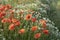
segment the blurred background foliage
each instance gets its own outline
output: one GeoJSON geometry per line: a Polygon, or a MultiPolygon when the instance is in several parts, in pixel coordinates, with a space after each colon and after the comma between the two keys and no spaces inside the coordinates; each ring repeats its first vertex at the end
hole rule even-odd
{"type": "Polygon", "coordinates": [[[57,4],[57,8],[56,6],[57,10],[57,19],[58,17],[56,24],[59,28],[60,31],[60,0],[59,0],[57,4]]]}
{"type": "Polygon", "coordinates": [[[49,8],[51,9],[47,10],[48,13],[47,14],[50,20],[54,22],[55,23],[55,27],[56,25],[59,29],[60,31],[60,0],[41,0],[43,3],[49,5],[49,8]]]}

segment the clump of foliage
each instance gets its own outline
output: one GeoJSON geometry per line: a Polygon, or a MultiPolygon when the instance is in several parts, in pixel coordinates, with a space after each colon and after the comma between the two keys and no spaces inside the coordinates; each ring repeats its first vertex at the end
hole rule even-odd
{"type": "Polygon", "coordinates": [[[0,30],[1,34],[0,32],[1,35],[1,39],[2,38],[6,40],[59,40],[60,39],[59,30],[58,31],[57,27],[55,27],[53,22],[49,20],[48,16],[47,15],[47,9],[49,9],[49,7],[45,4],[44,4],[39,0],[31,3],[26,4],[28,3],[24,4],[20,4],[16,3],[17,4],[13,3],[15,4],[10,4],[8,1],[9,4],[6,3],[8,2],[1,4],[0,5],[0,28],[1,32],[0,30]]]}

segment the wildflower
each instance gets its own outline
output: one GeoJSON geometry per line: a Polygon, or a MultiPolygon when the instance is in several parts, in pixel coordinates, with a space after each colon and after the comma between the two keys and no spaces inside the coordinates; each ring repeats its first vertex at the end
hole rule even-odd
{"type": "Polygon", "coordinates": [[[46,26],[46,20],[42,20],[44,19],[40,20],[40,24],[41,23],[43,28],[47,27],[46,26]]]}
{"type": "Polygon", "coordinates": [[[8,9],[5,5],[5,7],[4,11],[8,10],[8,9]]]}
{"type": "Polygon", "coordinates": [[[5,23],[7,22],[7,18],[3,18],[5,19],[1,19],[3,20],[0,22],[5,23]]]}
{"type": "Polygon", "coordinates": [[[3,18],[2,21],[2,23],[8,22],[11,23],[12,22],[11,19],[3,18]]]}
{"type": "Polygon", "coordinates": [[[5,16],[7,14],[4,12],[5,11],[1,12],[2,16],[5,16]]]}
{"type": "Polygon", "coordinates": [[[42,26],[44,28],[46,28],[46,23],[43,23],[42,26]]]}
{"type": "Polygon", "coordinates": [[[5,7],[6,6],[2,6],[0,9],[0,11],[4,11],[5,7]]]}
{"type": "Polygon", "coordinates": [[[25,19],[27,20],[31,20],[32,16],[32,14],[27,14],[25,19]]]}
{"type": "Polygon", "coordinates": [[[0,12],[0,18],[2,18],[6,15],[5,14],[4,12],[0,12]]]}
{"type": "Polygon", "coordinates": [[[50,32],[47,30],[43,30],[44,35],[45,34],[48,34],[50,32]]]}
{"type": "Polygon", "coordinates": [[[10,10],[10,13],[14,13],[15,10],[10,10]]]}
{"type": "Polygon", "coordinates": [[[31,29],[32,31],[36,31],[38,29],[37,26],[33,26],[31,29]]]}
{"type": "Polygon", "coordinates": [[[25,29],[22,29],[17,32],[20,34],[24,34],[25,33],[25,29]]]}
{"type": "Polygon", "coordinates": [[[46,20],[41,19],[40,22],[40,23],[44,24],[42,23],[46,23],[46,20]]]}
{"type": "Polygon", "coordinates": [[[10,24],[9,26],[9,30],[14,30],[15,25],[14,24],[10,24]]]}
{"type": "Polygon", "coordinates": [[[17,26],[21,25],[20,24],[20,22],[18,21],[14,24],[17,26]]]}
{"type": "Polygon", "coordinates": [[[12,23],[16,23],[18,20],[13,18],[12,21],[12,23]]]}
{"type": "Polygon", "coordinates": [[[41,33],[36,33],[34,36],[35,39],[37,39],[41,37],[41,33]]]}
{"type": "Polygon", "coordinates": [[[6,6],[5,5],[2,7],[3,11],[4,11],[8,10],[6,6]]]}
{"type": "Polygon", "coordinates": [[[35,22],[36,20],[36,18],[32,18],[32,22],[35,22]]]}

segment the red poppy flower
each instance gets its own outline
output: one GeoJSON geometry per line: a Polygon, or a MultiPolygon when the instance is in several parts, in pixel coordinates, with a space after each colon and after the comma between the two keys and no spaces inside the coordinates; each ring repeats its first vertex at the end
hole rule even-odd
{"type": "Polygon", "coordinates": [[[49,31],[47,30],[43,30],[44,35],[45,34],[49,34],[49,31]]]}
{"type": "Polygon", "coordinates": [[[35,22],[36,20],[36,18],[32,18],[32,22],[35,22]]]}
{"type": "Polygon", "coordinates": [[[8,10],[5,4],[3,7],[3,11],[4,11],[8,10]]]}
{"type": "Polygon", "coordinates": [[[33,26],[31,29],[32,31],[36,31],[38,29],[37,26],[33,26]]]}
{"type": "Polygon", "coordinates": [[[41,19],[40,22],[40,23],[44,24],[42,23],[46,23],[46,20],[41,19]]]}
{"type": "Polygon", "coordinates": [[[43,23],[42,26],[44,28],[46,28],[46,23],[43,23]]]}
{"type": "Polygon", "coordinates": [[[16,23],[18,20],[13,18],[12,21],[12,23],[16,23]]]}
{"type": "Polygon", "coordinates": [[[22,29],[17,32],[20,34],[24,34],[25,33],[25,29],[22,29]]]}
{"type": "Polygon", "coordinates": [[[6,6],[2,6],[0,9],[0,11],[4,11],[5,7],[6,6]]]}
{"type": "Polygon", "coordinates": [[[25,18],[27,20],[31,20],[32,16],[32,14],[27,14],[25,18]]]}
{"type": "Polygon", "coordinates": [[[14,30],[15,26],[14,24],[10,24],[9,26],[9,30],[14,30]]]}
{"type": "Polygon", "coordinates": [[[1,22],[3,23],[7,22],[7,18],[4,18],[4,20],[3,18],[1,22]]]}
{"type": "Polygon", "coordinates": [[[20,24],[20,22],[18,21],[14,24],[17,26],[21,25],[20,24]]]}
{"type": "Polygon", "coordinates": [[[5,14],[4,12],[0,12],[0,18],[2,18],[6,15],[5,14]]]}
{"type": "Polygon", "coordinates": [[[3,16],[7,15],[6,14],[3,10],[2,15],[3,16]]]}
{"type": "Polygon", "coordinates": [[[40,24],[41,23],[43,28],[46,28],[46,20],[42,20],[44,19],[40,20],[40,24]]]}
{"type": "Polygon", "coordinates": [[[35,39],[37,39],[41,37],[41,33],[36,33],[34,36],[35,39]]]}

